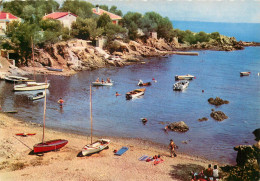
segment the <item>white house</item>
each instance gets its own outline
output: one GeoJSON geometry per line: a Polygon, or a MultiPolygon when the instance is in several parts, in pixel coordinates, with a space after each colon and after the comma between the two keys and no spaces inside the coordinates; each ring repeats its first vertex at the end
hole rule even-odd
{"type": "Polygon", "coordinates": [[[21,22],[21,18],[19,18],[10,13],[4,12],[0,12],[0,36],[6,35],[5,34],[5,30],[6,32],[9,23],[13,21],[17,21],[21,22]]]}
{"type": "Polygon", "coordinates": [[[53,19],[58,20],[62,23],[64,27],[68,27],[70,30],[72,23],[72,22],[76,21],[77,15],[74,14],[69,12],[55,12],[44,16],[43,19],[53,19]]]}

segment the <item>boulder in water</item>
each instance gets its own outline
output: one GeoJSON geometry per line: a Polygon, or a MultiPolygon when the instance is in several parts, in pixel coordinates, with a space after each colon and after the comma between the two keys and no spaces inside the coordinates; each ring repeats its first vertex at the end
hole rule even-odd
{"type": "Polygon", "coordinates": [[[228,118],[228,116],[224,115],[226,114],[221,111],[212,111],[212,113],[210,115],[212,118],[218,121],[223,121],[223,120],[228,118]]]}
{"type": "Polygon", "coordinates": [[[185,132],[189,130],[189,128],[184,121],[180,121],[178,122],[174,122],[169,124],[168,127],[170,130],[180,132],[185,132]]]}
{"type": "Polygon", "coordinates": [[[226,100],[222,100],[221,98],[217,97],[215,99],[213,98],[209,98],[208,101],[210,104],[217,106],[219,106],[223,104],[227,104],[230,102],[226,100]]]}

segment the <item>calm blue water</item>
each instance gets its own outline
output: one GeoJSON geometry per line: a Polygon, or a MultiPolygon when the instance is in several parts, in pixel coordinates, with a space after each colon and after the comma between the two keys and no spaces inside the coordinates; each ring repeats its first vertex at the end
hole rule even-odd
{"type": "Polygon", "coordinates": [[[203,31],[207,33],[218,32],[223,35],[225,35],[231,37],[235,37],[238,41],[242,40],[243,41],[249,41],[260,42],[260,34],[259,36],[260,28],[260,23],[227,23],[207,22],[186,21],[172,21],[174,29],[186,30],[190,30],[194,32],[198,32],[203,31]]]}
{"type": "MultiPolygon", "coordinates": [[[[221,161],[228,161],[234,164],[236,153],[232,148],[239,144],[254,144],[253,130],[260,127],[260,76],[256,76],[260,69],[260,47],[249,47],[242,51],[225,52],[211,51],[200,51],[200,56],[189,56],[173,55],[168,58],[156,58],[148,60],[146,64],[128,66],[123,68],[112,68],[81,72],[71,77],[48,76],[51,85],[48,91],[46,123],[50,127],[67,129],[85,134],[90,134],[89,89],[90,83],[98,77],[103,78],[109,77],[116,82],[113,87],[93,87],[93,107],[94,135],[118,136],[140,138],[167,145],[171,138],[180,146],[179,151],[221,161]],[[124,95],[128,91],[138,88],[137,83],[140,78],[149,82],[154,76],[158,81],[147,88],[145,95],[139,99],[127,101],[124,95]],[[172,90],[175,75],[188,73],[197,76],[184,92],[176,92],[172,90]],[[190,128],[189,132],[183,133],[170,132],[165,133],[161,121],[166,122],[185,121],[190,128]],[[221,123],[210,118],[211,108],[223,111],[229,118],[221,123]],[[207,99],[216,96],[229,100],[230,104],[217,107],[208,104],[207,99]],[[57,100],[62,96],[66,103],[62,111],[58,108],[57,100]],[[252,71],[251,75],[247,77],[240,77],[239,71],[252,71]],[[208,122],[197,122],[197,118],[208,117],[208,122]],[[148,117],[148,123],[144,126],[141,121],[142,117],[148,117]],[[122,96],[114,97],[117,90],[122,96]],[[190,140],[189,144],[181,144],[186,140],[190,140]]],[[[20,112],[14,116],[32,122],[42,123],[43,115],[43,100],[32,102],[27,100],[28,92],[11,92],[12,84],[0,81],[1,94],[0,99],[3,110],[15,109],[20,112]]],[[[43,81],[44,77],[38,75],[37,79],[43,81]]]]}

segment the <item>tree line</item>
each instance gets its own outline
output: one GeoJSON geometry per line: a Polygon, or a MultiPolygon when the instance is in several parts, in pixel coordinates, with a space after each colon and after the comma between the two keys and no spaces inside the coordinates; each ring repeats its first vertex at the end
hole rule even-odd
{"type": "Polygon", "coordinates": [[[196,34],[188,30],[184,31],[174,29],[171,21],[167,17],[163,17],[159,14],[155,12],[148,12],[143,15],[136,12],[129,12],[124,15],[121,10],[118,10],[116,6],[109,7],[105,5],[99,5],[100,8],[123,17],[121,21],[120,19],[119,25],[115,25],[107,14],[104,14],[98,17],[93,15],[92,10],[95,6],[88,2],[81,0],[65,0],[62,5],[53,0],[42,0],[35,1],[27,0],[23,1],[17,0],[3,2],[3,11],[8,12],[22,19],[22,23],[16,22],[9,23],[6,33],[6,37],[1,39],[1,47],[5,49],[13,49],[19,54],[22,64],[26,64],[31,55],[31,51],[32,43],[41,48],[55,43],[62,40],[68,40],[73,38],[77,38],[87,40],[92,40],[102,35],[107,37],[108,42],[113,40],[119,35],[126,41],[140,39],[140,30],[143,34],[143,36],[148,36],[149,32],[156,31],[159,38],[163,38],[169,42],[173,40],[173,37],[178,37],[180,43],[188,42],[190,44],[207,41],[219,38],[219,33],[206,34],[204,31],[196,34]],[[72,25],[70,29],[63,27],[60,21],[52,19],[43,20],[42,16],[54,12],[70,12],[78,16],[76,20],[72,25]]]}

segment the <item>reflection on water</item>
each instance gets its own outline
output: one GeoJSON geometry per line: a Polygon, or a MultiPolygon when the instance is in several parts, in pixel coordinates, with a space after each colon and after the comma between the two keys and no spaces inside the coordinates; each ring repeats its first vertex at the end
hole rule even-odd
{"type": "MultiPolygon", "coordinates": [[[[175,55],[161,59],[154,58],[146,61],[146,64],[134,65],[121,68],[118,67],[81,72],[70,77],[52,76],[47,76],[51,84],[47,96],[46,125],[55,128],[63,128],[85,134],[90,134],[89,86],[97,77],[104,78],[110,77],[114,82],[113,86],[92,87],[93,121],[94,135],[101,135],[129,137],[141,138],[159,143],[168,144],[169,140],[173,139],[179,147],[178,151],[193,154],[220,161],[234,163],[235,157],[234,146],[247,142],[250,144],[254,143],[254,137],[252,131],[260,126],[260,76],[256,76],[260,66],[260,47],[249,47],[242,51],[226,52],[201,51],[199,56],[185,56],[175,55]],[[152,77],[158,81],[145,89],[145,94],[140,98],[127,101],[124,94],[138,88],[137,84],[140,78],[145,82],[152,81],[152,77]],[[197,78],[192,80],[185,91],[173,91],[174,75],[194,74],[197,78]],[[184,121],[191,129],[185,133],[179,133],[170,131],[164,132],[165,123],[184,121]],[[211,109],[223,111],[229,118],[222,122],[218,122],[210,118],[211,109]],[[208,98],[217,96],[229,101],[229,104],[216,107],[211,105],[207,102],[208,98]],[[246,77],[240,77],[240,71],[252,71],[251,75],[246,77]],[[61,110],[57,101],[61,96],[65,102],[61,110]],[[200,122],[196,120],[203,117],[208,117],[208,121],[200,122]],[[144,125],[141,118],[148,118],[144,125]],[[117,91],[122,96],[114,96],[117,91]],[[185,140],[188,144],[182,144],[185,140]]],[[[44,99],[36,101],[29,101],[26,93],[12,91],[12,84],[0,81],[0,102],[4,110],[15,109],[19,112],[14,116],[32,122],[42,123],[44,99]]],[[[38,76],[39,81],[44,80],[44,76],[38,76]]]]}

